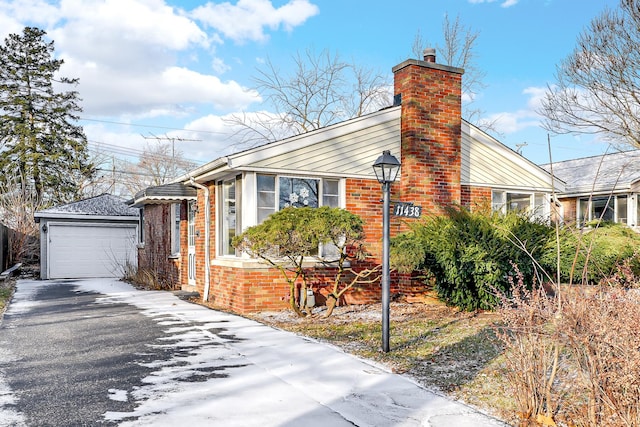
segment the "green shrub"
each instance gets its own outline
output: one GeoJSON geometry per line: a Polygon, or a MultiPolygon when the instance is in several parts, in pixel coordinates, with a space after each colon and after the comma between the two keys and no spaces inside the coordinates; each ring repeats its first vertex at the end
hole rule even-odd
{"type": "MultiPolygon", "coordinates": [[[[609,277],[616,272],[617,267],[625,262],[630,262],[631,267],[636,274],[640,272],[636,253],[640,245],[640,235],[624,225],[607,222],[602,222],[595,228],[578,229],[571,227],[565,227],[560,230],[560,280],[564,282],[594,284],[609,277]]],[[[557,247],[554,241],[550,242],[540,261],[549,271],[555,271],[557,267],[557,247]]]]}
{"type": "Polygon", "coordinates": [[[516,275],[517,267],[526,283],[532,283],[537,271],[531,257],[540,256],[553,229],[543,224],[530,221],[525,215],[514,213],[503,215],[489,211],[470,212],[463,208],[452,208],[447,211],[447,215],[430,217],[413,227],[411,232],[397,237],[392,241],[391,266],[402,272],[417,270],[424,272],[428,281],[433,281],[439,297],[448,303],[466,310],[493,309],[500,300],[495,291],[508,293],[511,281],[516,275]]]}

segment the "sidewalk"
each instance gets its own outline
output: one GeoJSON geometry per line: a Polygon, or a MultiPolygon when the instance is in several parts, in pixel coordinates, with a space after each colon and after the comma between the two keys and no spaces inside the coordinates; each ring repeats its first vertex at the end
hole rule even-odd
{"type": "MultiPolygon", "coordinates": [[[[144,364],[153,369],[152,374],[142,379],[142,385],[129,390],[104,390],[116,399],[135,400],[134,412],[106,412],[105,421],[123,426],[168,426],[183,425],[191,427],[215,425],[234,426],[284,426],[289,427],[364,426],[497,427],[506,425],[464,405],[429,392],[405,377],[391,373],[380,367],[347,354],[331,346],[275,329],[241,317],[215,311],[181,300],[167,292],[138,291],[126,284],[114,280],[94,279],[77,281],[74,285],[80,291],[101,293],[96,302],[100,304],[125,303],[138,307],[144,315],[166,328],[164,337],[151,341],[147,345],[167,352],[167,359],[144,364]]],[[[15,308],[36,304],[33,287],[55,285],[54,281],[19,282],[15,308]]]]}

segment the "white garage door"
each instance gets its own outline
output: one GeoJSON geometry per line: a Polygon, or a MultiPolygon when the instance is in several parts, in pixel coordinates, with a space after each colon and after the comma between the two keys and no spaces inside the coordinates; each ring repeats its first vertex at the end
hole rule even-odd
{"type": "Polygon", "coordinates": [[[127,265],[137,265],[136,245],[137,229],[135,225],[109,224],[74,224],[51,224],[48,233],[48,266],[50,279],[63,278],[114,277],[122,277],[127,265]]]}

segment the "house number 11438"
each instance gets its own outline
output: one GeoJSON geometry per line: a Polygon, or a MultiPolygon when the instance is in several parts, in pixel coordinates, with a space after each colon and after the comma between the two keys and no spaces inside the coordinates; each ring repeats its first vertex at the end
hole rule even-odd
{"type": "Polygon", "coordinates": [[[410,203],[399,203],[395,205],[393,211],[393,215],[397,216],[413,218],[419,218],[421,214],[421,206],[417,206],[410,203]]]}

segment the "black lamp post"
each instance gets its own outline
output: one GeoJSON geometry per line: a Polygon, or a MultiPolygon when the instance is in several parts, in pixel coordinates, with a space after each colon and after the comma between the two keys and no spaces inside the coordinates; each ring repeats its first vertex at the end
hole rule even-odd
{"type": "Polygon", "coordinates": [[[373,165],[377,180],[382,184],[383,196],[383,243],[382,266],[382,352],[389,352],[389,317],[390,295],[390,270],[389,263],[390,241],[390,184],[395,181],[400,169],[401,165],[397,158],[390,154],[390,150],[385,150],[373,165]]]}

